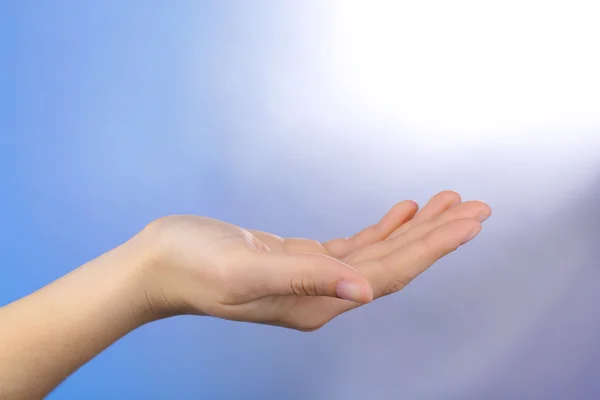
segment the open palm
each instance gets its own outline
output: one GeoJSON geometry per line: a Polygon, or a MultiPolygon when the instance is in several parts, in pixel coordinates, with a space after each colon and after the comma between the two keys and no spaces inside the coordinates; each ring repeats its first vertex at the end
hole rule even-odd
{"type": "Polygon", "coordinates": [[[324,243],[315,240],[294,238],[285,239],[269,233],[244,229],[221,221],[187,216],[167,219],[167,235],[170,250],[167,264],[174,265],[179,272],[159,280],[159,286],[167,285],[174,275],[178,281],[161,289],[161,294],[167,293],[166,297],[180,299],[169,302],[188,304],[186,312],[206,314],[228,319],[277,325],[308,331],[317,329],[338,315],[377,298],[399,291],[418,275],[441,258],[476,236],[481,229],[481,224],[491,213],[489,206],[479,201],[463,202],[457,192],[445,191],[435,196],[419,211],[416,203],[409,201],[398,203],[377,223],[348,238],[335,239],[324,243]],[[340,288],[340,281],[357,283],[340,288]]]}
{"type": "MultiPolygon", "coordinates": [[[[352,266],[370,281],[375,298],[396,292],[404,287],[415,277],[444,255],[452,251],[479,232],[480,224],[492,213],[485,203],[476,201],[462,203],[458,193],[447,191],[437,195],[417,214],[418,205],[410,200],[396,205],[377,223],[348,238],[336,239],[323,243],[315,240],[295,238],[284,239],[268,233],[257,231],[250,231],[255,237],[266,245],[271,253],[306,254],[320,254],[336,258],[352,266]]],[[[315,330],[336,316],[361,304],[350,301],[317,295],[317,290],[309,284],[301,283],[294,288],[299,294],[286,296],[268,296],[260,300],[260,306],[253,304],[251,308],[264,316],[276,317],[270,322],[307,330],[315,330]]]]}

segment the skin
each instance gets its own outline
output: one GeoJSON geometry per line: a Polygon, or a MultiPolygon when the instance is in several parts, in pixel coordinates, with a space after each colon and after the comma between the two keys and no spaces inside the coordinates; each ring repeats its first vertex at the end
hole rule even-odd
{"type": "Polygon", "coordinates": [[[199,216],[170,216],[154,221],[130,240],[36,292],[0,309],[0,399],[41,399],[78,368],[120,338],[140,326],[159,319],[185,314],[207,315],[232,320],[275,325],[305,331],[314,331],[339,315],[377,298],[397,292],[438,260],[474,238],[482,229],[481,223],[491,215],[490,206],[478,201],[463,202],[457,192],[445,191],[436,195],[419,211],[416,203],[409,201],[398,203],[377,223],[348,238],[341,238],[322,243],[314,240],[295,238],[284,239],[270,233],[248,230],[223,222],[199,216]]]}

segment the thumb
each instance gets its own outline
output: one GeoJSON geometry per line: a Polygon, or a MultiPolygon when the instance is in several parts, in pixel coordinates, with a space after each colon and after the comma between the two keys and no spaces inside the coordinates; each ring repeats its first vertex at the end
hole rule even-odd
{"type": "Polygon", "coordinates": [[[261,275],[260,280],[270,295],[326,296],[348,300],[360,303],[367,303],[373,300],[373,291],[368,280],[357,271],[348,265],[334,258],[319,254],[282,254],[264,253],[259,255],[256,261],[259,267],[254,270],[261,275]]]}

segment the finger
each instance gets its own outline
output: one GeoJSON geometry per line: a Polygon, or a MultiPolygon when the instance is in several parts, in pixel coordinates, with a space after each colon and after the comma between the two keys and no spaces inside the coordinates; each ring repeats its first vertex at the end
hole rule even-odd
{"type": "Polygon", "coordinates": [[[454,191],[450,190],[445,190],[433,196],[431,200],[423,207],[415,217],[414,220],[419,221],[426,220],[434,217],[445,211],[450,208],[461,203],[462,201],[460,194],[454,191]]]}
{"type": "Polygon", "coordinates": [[[257,293],[258,297],[270,295],[324,296],[364,303],[371,301],[374,296],[368,280],[353,268],[334,258],[318,254],[289,254],[257,253],[252,255],[253,259],[250,263],[256,267],[251,268],[252,274],[252,279],[246,281],[256,283],[252,289],[263,293],[257,293]],[[256,285],[260,286],[260,290],[256,285]]]}
{"type": "Polygon", "coordinates": [[[345,261],[353,264],[364,260],[381,258],[389,254],[430,233],[435,229],[453,221],[461,219],[475,218],[480,222],[484,222],[491,214],[491,208],[486,203],[479,201],[469,201],[452,208],[432,219],[413,226],[412,228],[400,235],[381,242],[376,243],[356,253],[349,256],[345,261]]]}
{"type": "MultiPolygon", "coordinates": [[[[375,299],[401,290],[417,276],[431,266],[438,260],[474,238],[481,231],[481,224],[471,218],[457,220],[439,227],[421,239],[380,259],[375,259],[356,264],[358,270],[366,276],[371,283],[375,299]]],[[[326,302],[321,304],[320,308],[330,315],[335,316],[353,309],[361,305],[349,302],[326,302]]]]}
{"type": "Polygon", "coordinates": [[[456,192],[450,190],[446,190],[439,193],[432,198],[414,217],[410,222],[402,226],[391,234],[390,238],[396,237],[409,229],[416,224],[433,218],[454,206],[459,205],[462,201],[461,196],[456,192]]]}
{"type": "Polygon", "coordinates": [[[482,228],[481,223],[474,218],[457,220],[439,227],[420,239],[398,250],[379,260],[374,260],[359,268],[370,281],[376,298],[397,292],[406,286],[416,277],[444,256],[452,252],[478,235],[482,228]]]}
{"type": "Polygon", "coordinates": [[[324,243],[323,245],[330,254],[336,257],[342,257],[357,249],[382,240],[386,238],[399,227],[408,221],[414,216],[418,209],[418,205],[413,201],[403,201],[392,207],[379,222],[346,239],[335,239],[324,243]]]}

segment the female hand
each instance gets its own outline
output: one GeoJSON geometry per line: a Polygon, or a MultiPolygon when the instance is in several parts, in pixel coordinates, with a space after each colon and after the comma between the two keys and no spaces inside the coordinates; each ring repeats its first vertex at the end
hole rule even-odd
{"type": "Polygon", "coordinates": [[[42,398],[70,374],[108,346],[142,324],[161,318],[186,313],[207,315],[234,320],[278,325],[305,331],[315,330],[338,315],[373,299],[396,292],[439,259],[476,236],[481,229],[481,222],[491,214],[490,208],[482,202],[464,202],[453,191],[437,194],[418,214],[416,203],[408,201],[397,204],[376,224],[347,239],[336,239],[323,243],[306,239],[284,239],[268,233],[247,230],[227,223],[196,216],[174,216],[162,218],[150,224],[132,239],[35,292],[0,309],[0,337],[0,398],[23,399],[42,398]]]}
{"type": "Polygon", "coordinates": [[[481,231],[481,223],[491,215],[490,206],[478,201],[462,202],[457,192],[445,191],[435,196],[417,213],[418,206],[413,201],[405,201],[396,205],[377,223],[346,239],[336,239],[323,243],[308,239],[283,239],[273,234],[245,229],[213,219],[195,216],[168,216],[153,222],[135,238],[141,244],[144,261],[143,288],[147,314],[155,318],[180,314],[199,314],[234,320],[277,325],[305,331],[316,330],[338,315],[376,298],[397,292],[439,259],[475,237],[481,231]]]}

